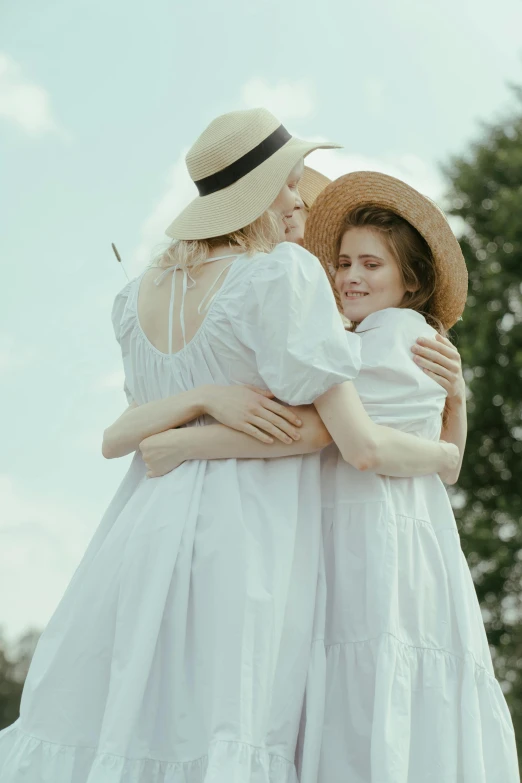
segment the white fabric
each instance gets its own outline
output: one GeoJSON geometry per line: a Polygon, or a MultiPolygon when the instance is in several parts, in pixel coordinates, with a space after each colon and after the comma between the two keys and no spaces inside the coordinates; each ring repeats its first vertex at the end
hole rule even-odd
{"type": "MultiPolygon", "coordinates": [[[[327,680],[324,733],[318,783],[514,783],[519,780],[512,722],[501,690],[495,678],[481,615],[469,569],[462,552],[453,514],[444,485],[436,475],[412,479],[386,478],[358,472],[344,462],[332,446],[323,455],[323,524],[328,596],[326,632],[327,680]]],[[[435,335],[419,314],[406,310],[388,309],[367,317],[358,328],[362,343],[362,369],[355,383],[367,411],[375,421],[432,439],[439,439],[445,392],[412,361],[410,349],[417,337],[435,335]]]]}
{"type": "MultiPolygon", "coordinates": [[[[323,699],[320,683],[325,665],[323,645],[311,647],[321,547],[320,465],[318,455],[269,460],[189,462],[164,477],[148,480],[138,453],[37,647],[24,690],[19,721],[0,734],[0,780],[4,783],[296,783],[294,755],[306,682],[319,681],[314,698],[323,699]]],[[[154,348],[139,327],[136,305],[140,279],[130,282],[116,299],[113,312],[115,332],[122,348],[127,394],[140,404],[204,384],[248,383],[271,386],[285,402],[308,403],[333,385],[355,377],[360,366],[359,337],[347,342],[326,277],[317,259],[295,245],[283,244],[270,255],[237,258],[212,302],[200,329],[186,347],[170,357],[154,348]]],[[[308,742],[319,744],[311,731],[308,742]]]]}

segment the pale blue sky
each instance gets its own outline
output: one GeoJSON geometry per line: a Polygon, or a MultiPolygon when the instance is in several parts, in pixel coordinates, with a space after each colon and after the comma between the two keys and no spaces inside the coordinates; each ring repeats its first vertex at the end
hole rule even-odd
{"type": "Polygon", "coordinates": [[[182,162],[184,151],[213,116],[224,111],[265,103],[290,129],[304,137],[326,137],[344,144],[343,153],[318,153],[314,165],[333,176],[358,167],[379,168],[401,176],[431,196],[441,199],[445,188],[437,166],[479,134],[481,120],[491,120],[510,110],[509,81],[521,82],[522,6],[518,0],[437,0],[367,0],[362,4],[330,0],[283,5],[270,0],[185,3],[151,0],[139,8],[121,0],[56,0],[48,4],[34,1],[0,8],[0,248],[2,265],[0,351],[2,434],[0,477],[0,623],[10,635],[47,622],[127,465],[127,460],[106,462],[100,452],[102,430],[124,408],[119,355],[110,324],[111,302],[126,280],[109,249],[115,241],[131,274],[140,271],[174,214],[192,194],[182,162]]]}

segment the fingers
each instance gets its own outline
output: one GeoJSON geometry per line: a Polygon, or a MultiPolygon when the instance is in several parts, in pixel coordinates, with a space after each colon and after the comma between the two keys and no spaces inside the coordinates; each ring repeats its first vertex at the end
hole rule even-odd
{"type": "Polygon", "coordinates": [[[449,357],[445,354],[441,354],[439,351],[426,347],[418,348],[414,351],[415,345],[412,349],[415,362],[419,358],[424,361],[428,361],[437,366],[442,367],[454,374],[458,374],[460,371],[460,357],[456,354],[457,358],[454,356],[449,357]]]}
{"type": "Polygon", "coordinates": [[[252,385],[247,384],[246,387],[260,395],[266,398],[270,399],[274,398],[275,395],[269,390],[264,390],[259,388],[252,385]]]}
{"type": "Polygon", "coordinates": [[[423,358],[419,356],[415,356],[414,359],[415,363],[420,367],[424,369],[429,370],[435,374],[437,374],[447,379],[452,379],[457,372],[443,365],[438,364],[437,362],[428,360],[423,358]]]}
{"type": "Polygon", "coordinates": [[[260,441],[266,444],[272,444],[275,440],[267,434],[251,424],[245,423],[242,429],[242,431],[260,441]]]}
{"type": "Polygon", "coordinates": [[[301,419],[296,415],[292,409],[273,400],[266,400],[264,403],[264,407],[271,411],[295,426],[300,427],[302,423],[301,419]]]}
{"type": "MultiPolygon", "coordinates": [[[[299,440],[300,436],[299,431],[287,420],[277,414],[266,408],[264,408],[257,414],[253,413],[262,421],[270,422],[278,431],[282,431],[293,440],[299,440]]],[[[255,425],[259,426],[258,421],[255,425]]]]}
{"type": "Polygon", "coordinates": [[[444,357],[460,364],[460,355],[458,351],[447,338],[438,335],[436,337],[441,339],[419,338],[412,348],[412,352],[422,354],[429,349],[440,357],[444,357]]]}
{"type": "Polygon", "coordinates": [[[445,378],[427,369],[424,369],[424,372],[443,388],[450,393],[451,390],[451,383],[445,378]]]}
{"type": "Polygon", "coordinates": [[[295,440],[299,440],[299,435],[294,429],[295,437],[285,431],[285,428],[292,429],[288,423],[279,419],[279,424],[277,425],[264,418],[258,417],[252,417],[252,424],[272,437],[286,444],[291,444],[295,440]]]}

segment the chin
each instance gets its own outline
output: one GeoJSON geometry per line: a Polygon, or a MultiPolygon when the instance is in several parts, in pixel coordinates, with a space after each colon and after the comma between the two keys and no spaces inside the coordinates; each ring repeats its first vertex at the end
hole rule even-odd
{"type": "Polygon", "coordinates": [[[298,232],[293,229],[289,229],[291,230],[287,230],[285,237],[285,241],[294,243],[304,247],[304,236],[299,234],[298,232]]]}
{"type": "Polygon", "coordinates": [[[351,305],[343,307],[343,313],[346,318],[352,322],[357,324],[364,320],[367,316],[371,314],[372,310],[368,308],[364,308],[351,305]]]}

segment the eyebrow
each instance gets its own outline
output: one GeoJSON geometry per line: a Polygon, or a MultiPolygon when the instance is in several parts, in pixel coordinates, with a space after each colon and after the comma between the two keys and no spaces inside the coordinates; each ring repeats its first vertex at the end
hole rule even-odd
{"type": "MultiPolygon", "coordinates": [[[[385,259],[382,258],[372,254],[363,254],[358,256],[359,259],[374,259],[379,260],[384,262],[385,259]]],[[[340,259],[344,259],[351,260],[350,256],[346,254],[340,254],[338,258],[340,259]]]]}

